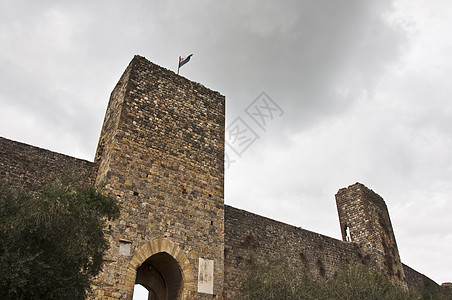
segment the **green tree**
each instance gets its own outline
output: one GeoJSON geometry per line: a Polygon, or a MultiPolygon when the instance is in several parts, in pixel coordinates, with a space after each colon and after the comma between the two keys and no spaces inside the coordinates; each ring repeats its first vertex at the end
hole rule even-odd
{"type": "Polygon", "coordinates": [[[103,194],[92,185],[81,183],[73,178],[66,178],[57,180],[39,192],[35,194],[14,190],[5,184],[0,185],[0,299],[84,299],[89,293],[93,278],[102,270],[102,258],[108,247],[103,231],[107,219],[116,218],[119,214],[119,208],[114,199],[103,194]]]}
{"type": "Polygon", "coordinates": [[[241,299],[250,300],[258,299],[273,300],[287,300],[310,299],[321,299],[317,297],[321,291],[322,287],[313,281],[310,277],[307,268],[303,266],[298,268],[291,266],[287,260],[283,259],[274,260],[268,259],[259,260],[253,256],[248,259],[244,260],[240,265],[241,272],[243,275],[241,279],[241,299]]]}

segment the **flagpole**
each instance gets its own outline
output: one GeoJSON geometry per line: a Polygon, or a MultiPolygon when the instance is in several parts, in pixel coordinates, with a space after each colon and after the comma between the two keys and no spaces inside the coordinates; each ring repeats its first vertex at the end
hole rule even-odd
{"type": "Polygon", "coordinates": [[[180,62],[181,58],[179,55],[178,65],[177,74],[178,76],[179,74],[180,62]]]}

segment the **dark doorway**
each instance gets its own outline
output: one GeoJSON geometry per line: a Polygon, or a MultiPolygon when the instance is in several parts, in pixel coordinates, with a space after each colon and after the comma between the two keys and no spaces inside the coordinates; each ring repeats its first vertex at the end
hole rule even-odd
{"type": "Polygon", "coordinates": [[[136,284],[142,284],[149,292],[148,300],[170,300],[179,299],[183,283],[182,280],[182,273],[178,262],[169,254],[165,252],[161,252],[155,254],[150,257],[137,269],[136,284]]]}

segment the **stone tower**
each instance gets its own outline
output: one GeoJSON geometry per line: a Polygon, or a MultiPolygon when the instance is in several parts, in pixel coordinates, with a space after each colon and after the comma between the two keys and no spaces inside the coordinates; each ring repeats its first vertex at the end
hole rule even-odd
{"type": "Polygon", "coordinates": [[[158,66],[139,56],[135,56],[127,68],[111,94],[95,158],[98,169],[96,182],[106,184],[106,188],[118,199],[121,207],[121,218],[110,223],[107,234],[110,245],[103,270],[94,289],[96,299],[131,299],[135,283],[140,283],[150,291],[150,299],[220,299],[223,288],[224,246],[224,140],[225,98],[220,94],[158,66]]]}
{"type": "Polygon", "coordinates": [[[378,194],[359,183],[357,183],[346,188],[340,189],[336,195],[336,201],[343,240],[353,242],[360,246],[361,250],[361,259],[363,263],[376,266],[384,272],[392,282],[401,286],[407,288],[405,276],[398,250],[387,207],[383,199],[378,194]]]}

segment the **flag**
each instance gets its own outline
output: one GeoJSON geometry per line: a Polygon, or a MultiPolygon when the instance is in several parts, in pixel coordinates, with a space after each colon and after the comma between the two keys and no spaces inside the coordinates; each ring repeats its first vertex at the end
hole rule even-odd
{"type": "Polygon", "coordinates": [[[191,54],[186,57],[185,58],[181,57],[180,56],[179,63],[179,68],[183,66],[185,64],[189,62],[191,57],[194,54],[191,54]]]}

